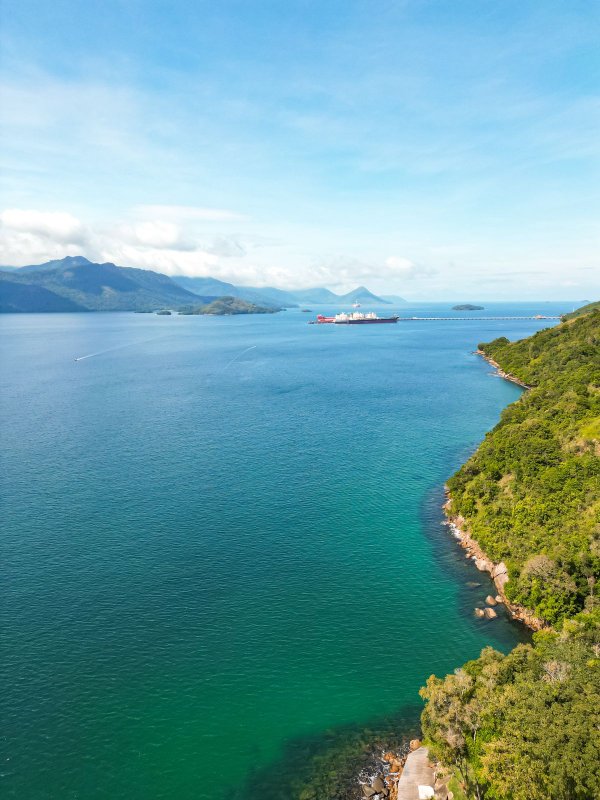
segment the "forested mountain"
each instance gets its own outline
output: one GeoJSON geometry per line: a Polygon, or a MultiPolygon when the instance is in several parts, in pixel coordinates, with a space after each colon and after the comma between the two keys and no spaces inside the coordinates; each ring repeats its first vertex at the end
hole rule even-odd
{"type": "Polygon", "coordinates": [[[507,563],[509,580],[504,589],[509,600],[523,605],[554,627],[534,634],[534,645],[520,645],[506,657],[488,647],[481,655],[442,680],[432,676],[421,693],[427,704],[422,716],[422,725],[433,754],[455,774],[451,785],[459,795],[480,800],[589,800],[600,796],[600,606],[597,586],[600,575],[600,309],[583,315],[513,344],[503,337],[479,348],[511,375],[532,388],[508,408],[475,454],[449,482],[453,514],[461,515],[461,526],[477,540],[492,560],[507,563]]]}
{"type": "Polygon", "coordinates": [[[147,270],[121,267],[111,263],[93,263],[82,257],[69,257],[56,261],[0,272],[0,310],[28,312],[45,311],[136,311],[151,310],[166,306],[179,306],[199,301],[197,296],[178,285],[165,275],[147,270]]]}
{"type": "Polygon", "coordinates": [[[61,312],[86,311],[87,309],[70,299],[62,296],[40,285],[28,283],[12,278],[10,273],[0,272],[0,313],[12,313],[33,311],[46,312],[61,312]]]}
{"type": "Polygon", "coordinates": [[[218,297],[233,296],[265,308],[295,307],[300,303],[350,304],[356,302],[379,304],[389,302],[360,287],[345,295],[338,295],[323,287],[296,291],[287,291],[270,287],[256,287],[238,286],[209,277],[168,276],[154,271],[117,266],[112,263],[93,263],[81,255],[18,268],[4,267],[0,269],[0,312],[73,311],[145,311],[167,306],[176,307],[197,303],[200,296],[206,303],[218,297]]]}

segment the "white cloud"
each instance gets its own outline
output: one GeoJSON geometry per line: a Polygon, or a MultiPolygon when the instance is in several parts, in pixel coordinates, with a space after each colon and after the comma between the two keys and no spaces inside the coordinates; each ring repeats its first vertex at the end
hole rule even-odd
{"type": "Polygon", "coordinates": [[[387,267],[389,275],[395,278],[414,279],[418,277],[423,277],[435,274],[435,270],[430,267],[420,264],[415,263],[408,259],[402,257],[390,256],[385,261],[385,266],[387,267]]]}
{"type": "Polygon", "coordinates": [[[0,212],[0,221],[4,227],[14,231],[46,237],[55,242],[65,244],[84,244],[87,238],[87,232],[81,221],[68,212],[49,212],[27,209],[10,208],[0,212]]]}

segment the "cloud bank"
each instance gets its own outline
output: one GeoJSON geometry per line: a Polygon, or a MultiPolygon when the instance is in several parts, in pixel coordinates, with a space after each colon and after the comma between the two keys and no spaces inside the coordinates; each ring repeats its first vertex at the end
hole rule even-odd
{"type": "Polygon", "coordinates": [[[11,208],[0,212],[0,259],[4,265],[18,266],[78,254],[84,255],[92,260],[159,271],[169,275],[208,276],[243,284],[274,285],[284,289],[310,285],[351,286],[368,281],[392,286],[400,279],[407,281],[433,274],[434,270],[415,263],[407,258],[391,256],[379,262],[368,262],[355,257],[340,255],[325,259],[313,258],[302,265],[280,263],[281,255],[268,252],[278,248],[279,242],[255,235],[235,232],[210,233],[205,223],[238,223],[246,217],[233,211],[179,206],[147,206],[133,208],[129,219],[102,226],[89,226],[69,212],[11,208]]]}

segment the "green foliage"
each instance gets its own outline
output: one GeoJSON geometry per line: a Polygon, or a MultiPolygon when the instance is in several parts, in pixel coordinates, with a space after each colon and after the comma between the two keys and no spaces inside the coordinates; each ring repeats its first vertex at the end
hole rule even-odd
{"type": "Polygon", "coordinates": [[[467,796],[497,800],[542,800],[548,798],[584,800],[600,796],[600,610],[583,613],[566,623],[561,634],[543,632],[535,636],[535,645],[519,645],[507,657],[487,647],[480,657],[443,679],[431,676],[421,694],[427,703],[422,716],[423,731],[435,755],[444,763],[457,769],[467,796]]]}
{"type": "Polygon", "coordinates": [[[600,310],[594,310],[515,344],[502,337],[479,349],[531,389],[509,408],[475,454],[449,482],[453,513],[463,516],[465,525],[493,560],[507,562],[511,579],[505,588],[508,598],[532,609],[536,615],[556,625],[560,632],[546,630],[534,635],[534,645],[519,645],[507,657],[487,647],[478,658],[442,679],[431,676],[421,694],[427,703],[422,715],[422,727],[435,756],[458,773],[466,797],[493,800],[588,800],[600,796],[600,607],[597,584],[600,567],[600,387],[600,310]]]}
{"type": "Polygon", "coordinates": [[[600,574],[600,441],[600,309],[512,344],[504,336],[479,348],[507,372],[532,388],[505,410],[498,425],[487,436],[475,455],[447,482],[452,500],[452,513],[464,517],[464,525],[493,560],[507,563],[510,579],[505,589],[509,599],[525,606],[547,622],[557,624],[586,607],[590,594],[589,578],[600,574]]]}
{"type": "Polygon", "coordinates": [[[562,317],[563,320],[567,320],[575,318],[584,314],[586,314],[595,309],[600,309],[600,301],[595,301],[579,308],[567,314],[562,317]]]}

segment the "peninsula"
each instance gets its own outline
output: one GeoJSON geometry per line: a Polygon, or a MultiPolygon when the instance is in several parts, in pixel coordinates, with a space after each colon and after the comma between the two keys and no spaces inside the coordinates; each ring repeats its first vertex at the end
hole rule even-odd
{"type": "Polygon", "coordinates": [[[513,344],[503,337],[478,347],[483,356],[501,367],[504,376],[530,388],[508,409],[477,451],[448,482],[449,501],[445,509],[463,542],[476,549],[478,568],[491,571],[501,598],[515,616],[541,632],[534,635],[532,645],[519,645],[507,656],[487,647],[479,657],[442,679],[431,676],[421,694],[426,703],[421,724],[431,752],[441,765],[455,772],[454,786],[464,797],[536,800],[555,796],[583,800],[600,796],[600,606],[596,586],[600,573],[600,310],[592,307],[588,312],[513,344]]]}

